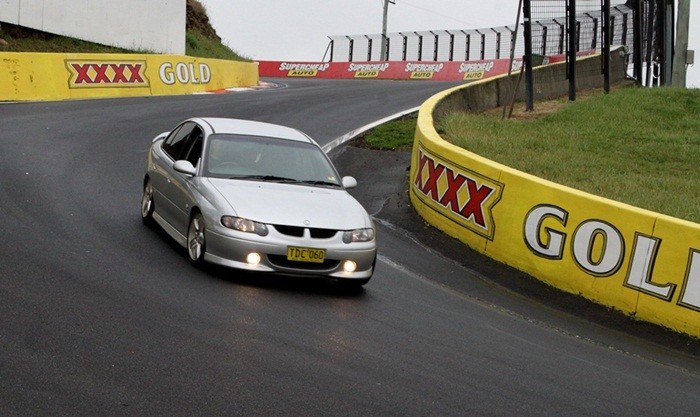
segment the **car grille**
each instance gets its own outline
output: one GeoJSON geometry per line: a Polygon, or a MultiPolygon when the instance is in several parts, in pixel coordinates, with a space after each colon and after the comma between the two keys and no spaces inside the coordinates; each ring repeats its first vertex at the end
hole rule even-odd
{"type": "MultiPolygon", "coordinates": [[[[279,233],[290,236],[297,237],[303,237],[305,228],[296,226],[274,225],[273,226],[279,233]]],[[[309,228],[311,238],[318,239],[328,239],[334,237],[339,231],[331,229],[309,228]]]]}
{"type": "Polygon", "coordinates": [[[290,269],[309,270],[315,270],[320,271],[327,270],[331,270],[337,267],[340,263],[340,261],[334,260],[326,260],[322,263],[290,261],[283,255],[268,255],[268,259],[270,263],[276,266],[290,269]]]}

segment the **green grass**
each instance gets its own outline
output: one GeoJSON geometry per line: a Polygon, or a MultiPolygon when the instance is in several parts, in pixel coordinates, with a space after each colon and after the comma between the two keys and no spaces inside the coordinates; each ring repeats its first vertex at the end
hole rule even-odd
{"type": "Polygon", "coordinates": [[[134,51],[121,48],[117,48],[72,38],[35,31],[28,36],[14,37],[7,31],[0,27],[0,37],[9,43],[8,45],[0,46],[0,52],[39,52],[72,53],[76,52],[83,53],[147,53],[144,51],[134,51]]]}
{"type": "Polygon", "coordinates": [[[378,126],[361,136],[359,145],[373,149],[406,151],[411,150],[416,126],[417,113],[415,113],[378,126]]]}
{"type": "Polygon", "coordinates": [[[186,34],[186,55],[191,56],[209,58],[240,61],[250,61],[250,59],[240,55],[227,46],[219,42],[206,37],[197,31],[192,30],[188,30],[186,34]]]}
{"type": "Polygon", "coordinates": [[[501,120],[501,111],[482,115],[452,114],[440,123],[439,129],[446,140],[485,157],[539,177],[601,196],[676,217],[700,223],[700,90],[662,88],[650,89],[627,88],[617,90],[607,95],[598,95],[569,104],[565,103],[562,109],[536,118],[501,120]]]}

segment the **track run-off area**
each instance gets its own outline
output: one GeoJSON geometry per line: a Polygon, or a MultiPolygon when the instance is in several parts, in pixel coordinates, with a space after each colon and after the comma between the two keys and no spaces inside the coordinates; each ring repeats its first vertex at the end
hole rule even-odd
{"type": "MultiPolygon", "coordinates": [[[[328,281],[245,274],[221,268],[193,269],[182,251],[160,231],[143,226],[139,217],[141,186],[150,139],[186,118],[198,116],[243,118],[288,125],[306,132],[323,145],[375,121],[420,105],[432,95],[455,84],[444,82],[291,80],[273,80],[279,87],[225,94],[0,104],[0,246],[0,416],[225,415],[392,416],[539,415],[696,416],[700,406],[700,362],[697,357],[569,315],[501,287],[490,276],[512,272],[472,254],[468,265],[444,256],[414,237],[420,230],[406,230],[377,217],[379,257],[373,279],[360,291],[347,291],[328,281]]],[[[370,194],[388,180],[368,165],[354,194],[370,194]]],[[[363,166],[355,151],[336,154],[339,167],[363,166]]]]}

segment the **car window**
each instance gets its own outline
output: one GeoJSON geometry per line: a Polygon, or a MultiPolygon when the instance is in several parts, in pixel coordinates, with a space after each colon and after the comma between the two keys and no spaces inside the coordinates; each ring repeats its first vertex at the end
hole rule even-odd
{"type": "Polygon", "coordinates": [[[313,144],[281,139],[251,136],[214,134],[210,136],[207,153],[203,158],[205,162],[203,175],[222,178],[253,176],[271,176],[285,178],[302,182],[324,182],[339,185],[339,179],[335,170],[323,151],[313,144]]]}
{"type": "Polygon", "coordinates": [[[192,163],[193,166],[197,166],[198,162],[200,159],[202,151],[203,137],[203,133],[201,129],[197,126],[192,131],[187,142],[188,142],[189,146],[188,145],[189,150],[186,155],[185,159],[192,163]]]}
{"type": "Polygon", "coordinates": [[[184,153],[187,149],[186,145],[188,144],[187,139],[196,126],[196,124],[192,122],[186,122],[170,134],[162,146],[163,151],[167,153],[172,159],[177,160],[182,159],[184,153]]]}

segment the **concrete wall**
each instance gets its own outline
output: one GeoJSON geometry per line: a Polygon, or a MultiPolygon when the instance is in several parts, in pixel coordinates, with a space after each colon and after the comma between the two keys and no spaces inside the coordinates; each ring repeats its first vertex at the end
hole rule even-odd
{"type": "Polygon", "coordinates": [[[185,54],[186,0],[121,0],[117,1],[99,0],[0,0],[0,21],[61,35],[72,37],[102,44],[157,53],[185,54]]]}
{"type": "MultiPolygon", "coordinates": [[[[455,111],[477,113],[509,103],[512,96],[512,85],[516,85],[519,74],[513,73],[510,80],[506,77],[499,77],[488,82],[475,85],[468,89],[461,89],[446,97],[440,102],[435,110],[435,116],[439,119],[442,115],[455,111]]],[[[569,82],[566,78],[566,67],[564,63],[542,66],[534,69],[536,82],[534,94],[535,101],[564,97],[568,95],[569,82]]],[[[578,89],[602,88],[604,79],[601,70],[601,55],[593,55],[585,58],[579,58],[576,71],[577,75],[576,84],[578,89]]],[[[620,83],[626,79],[626,58],[624,48],[620,48],[612,53],[611,60],[611,84],[620,83]]],[[[516,101],[524,101],[524,79],[516,92],[516,101]]]]}

